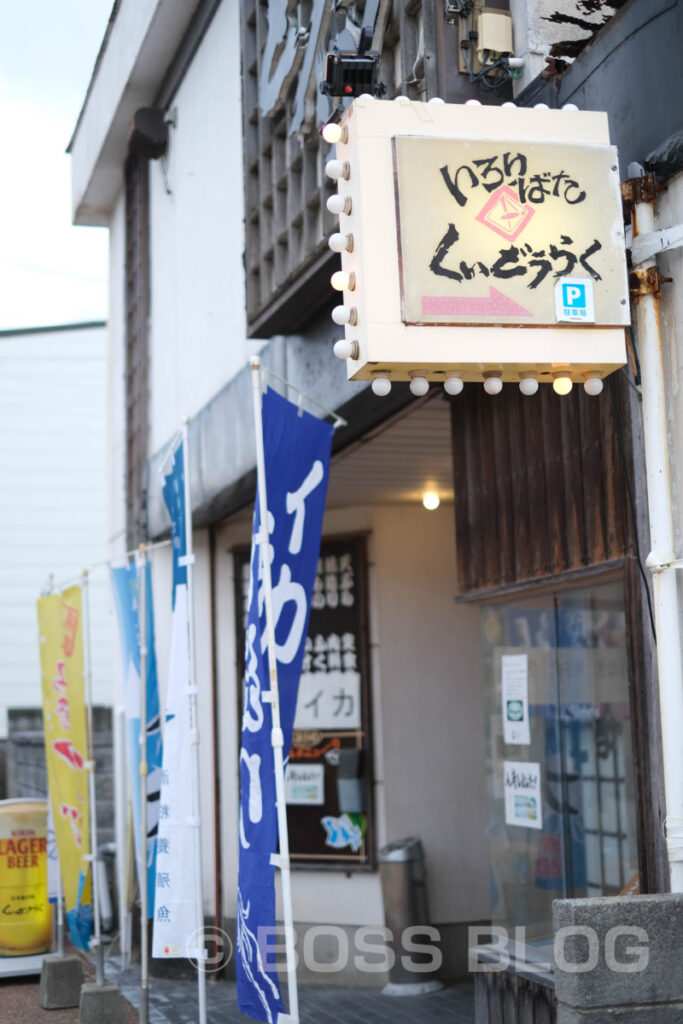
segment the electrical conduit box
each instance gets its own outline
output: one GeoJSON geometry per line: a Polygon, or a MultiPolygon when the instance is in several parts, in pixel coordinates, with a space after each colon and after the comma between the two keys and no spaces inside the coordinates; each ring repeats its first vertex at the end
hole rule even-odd
{"type": "Polygon", "coordinates": [[[347,356],[348,379],[367,380],[380,376],[401,382],[420,375],[430,381],[443,381],[455,373],[464,381],[480,381],[493,373],[510,382],[531,373],[540,381],[552,381],[559,370],[576,382],[607,375],[626,362],[624,328],[629,322],[629,299],[617,152],[610,146],[606,113],[457,104],[385,101],[359,96],[344,116],[335,158],[327,169],[338,181],[338,194],[328,201],[340,218],[339,232],[330,239],[330,247],[340,252],[342,273],[333,276],[333,286],[343,289],[343,303],[332,316],[345,330],[344,345],[336,352],[347,356]]]}

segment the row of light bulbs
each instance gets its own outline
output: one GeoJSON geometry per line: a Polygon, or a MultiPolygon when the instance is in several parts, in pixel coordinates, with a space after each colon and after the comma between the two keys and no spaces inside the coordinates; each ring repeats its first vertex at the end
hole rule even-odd
{"type": "MultiPolygon", "coordinates": [[[[568,372],[560,372],[553,375],[553,389],[559,395],[568,395],[574,386],[571,376],[568,372]]],[[[373,376],[371,387],[376,396],[384,397],[390,393],[392,385],[390,378],[382,373],[373,376]]],[[[409,387],[415,397],[423,397],[429,390],[430,385],[427,378],[421,374],[415,372],[411,377],[409,387]]],[[[598,373],[591,373],[585,374],[584,389],[589,396],[597,396],[603,391],[603,380],[598,373]]],[[[539,383],[536,373],[522,374],[519,384],[520,391],[526,396],[532,396],[538,391],[539,383]]],[[[456,396],[462,392],[464,385],[463,379],[455,373],[447,373],[443,385],[447,395],[456,396]]],[[[494,373],[487,373],[484,377],[483,384],[484,390],[491,395],[498,395],[503,389],[502,377],[494,373]]],[[[335,345],[335,354],[339,354],[336,347],[349,343],[338,341],[335,345]]]]}
{"type": "MultiPolygon", "coordinates": [[[[321,133],[324,140],[330,144],[335,144],[341,141],[346,142],[348,138],[348,127],[335,122],[329,122],[323,128],[321,133]]],[[[399,95],[393,101],[402,104],[410,104],[411,100],[407,96],[399,95]]],[[[578,105],[569,103],[562,106],[561,110],[572,111],[579,111],[578,105]]],[[[427,101],[431,104],[445,104],[444,100],[437,96],[427,101]]],[[[468,99],[464,105],[482,105],[478,99],[468,99]]],[[[543,103],[534,104],[534,109],[549,110],[549,106],[543,103]]],[[[502,107],[517,107],[517,104],[512,101],[503,102],[502,107]]],[[[359,99],[372,100],[376,99],[371,94],[363,94],[359,99]]]]}
{"type": "MultiPolygon", "coordinates": [[[[331,121],[322,128],[322,137],[329,144],[344,143],[348,142],[348,126],[331,121]]],[[[342,326],[355,326],[358,321],[357,309],[353,306],[339,305],[332,310],[332,318],[335,324],[342,326]]],[[[325,168],[326,174],[333,180],[349,180],[351,171],[349,162],[334,158],[328,161],[325,168]]],[[[353,234],[339,231],[332,234],[327,242],[334,253],[353,252],[353,234]]],[[[350,215],[352,211],[352,197],[335,194],[327,199],[327,209],[334,215],[350,215]]],[[[332,274],[331,281],[332,288],[340,292],[355,290],[355,273],[341,270],[332,274]]],[[[341,359],[358,358],[358,342],[344,338],[336,342],[333,349],[335,356],[341,359]]],[[[553,388],[558,395],[565,395],[571,392],[573,385],[570,373],[558,372],[553,375],[553,388]]],[[[411,375],[410,390],[417,398],[426,395],[430,386],[427,378],[416,372],[411,375]]],[[[528,397],[538,392],[539,383],[535,373],[522,374],[519,384],[520,391],[528,397]]],[[[585,375],[584,388],[587,394],[594,396],[603,392],[603,382],[598,372],[585,375]]],[[[444,379],[444,389],[449,395],[456,396],[462,392],[464,385],[462,377],[450,372],[444,379]]],[[[494,373],[487,373],[484,378],[483,387],[489,395],[498,395],[503,389],[502,377],[494,373]]],[[[391,390],[391,380],[383,374],[375,374],[372,380],[372,391],[379,396],[387,396],[391,390]]],[[[412,103],[408,97],[401,95],[395,98],[395,102],[402,104],[412,103]]],[[[579,109],[575,104],[564,104],[562,110],[575,111],[579,109]]],[[[480,100],[470,99],[463,105],[481,105],[480,100]]],[[[436,97],[427,102],[434,104],[444,104],[443,99],[436,97]]],[[[534,109],[549,109],[548,104],[538,103],[534,109]]],[[[507,101],[502,107],[517,107],[513,101],[507,101]]],[[[361,99],[375,100],[370,94],[362,94],[361,99]]]]}

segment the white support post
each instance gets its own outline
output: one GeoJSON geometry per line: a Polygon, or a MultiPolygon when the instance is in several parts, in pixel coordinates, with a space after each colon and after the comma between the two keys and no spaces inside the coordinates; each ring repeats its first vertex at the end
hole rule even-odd
{"type": "Polygon", "coordinates": [[[99,879],[95,864],[98,852],[97,843],[96,799],[94,747],[90,634],[89,583],[88,571],[84,570],[81,578],[82,594],[82,618],[85,690],[88,745],[88,760],[87,764],[88,776],[91,847],[90,860],[94,931],[90,945],[95,948],[96,985],[104,985],[104,968],[101,935],[99,892],[99,879]]]}
{"type": "Polygon", "coordinates": [[[146,586],[147,579],[146,566],[147,558],[145,544],[140,544],[137,560],[139,604],[138,612],[140,667],[140,716],[139,739],[139,781],[141,806],[140,815],[140,907],[141,962],[140,1007],[139,1018],[140,1024],[147,1024],[149,1015],[148,964],[149,939],[148,928],[147,822],[147,777],[148,773],[147,752],[147,652],[146,605],[147,601],[146,586]]]}
{"type": "MultiPolygon", "coordinates": [[[[638,296],[636,313],[642,383],[643,420],[650,529],[652,550],[647,563],[653,575],[654,608],[657,636],[657,651],[666,807],[666,838],[672,892],[683,892],[683,707],[683,680],[676,571],[673,564],[676,560],[666,402],[665,375],[663,360],[659,298],[652,292],[638,296]]],[[[636,237],[654,231],[654,204],[638,201],[633,209],[634,251],[636,237]]],[[[651,255],[635,268],[638,273],[656,267],[656,259],[651,255]]]]}
{"type": "Polygon", "coordinates": [[[260,361],[257,357],[251,357],[252,388],[256,441],[257,469],[257,490],[260,518],[259,555],[264,586],[270,691],[267,697],[272,708],[272,729],[271,740],[273,748],[279,844],[279,854],[273,857],[273,863],[280,869],[282,884],[282,893],[289,1003],[289,1014],[286,1019],[293,1024],[299,1024],[298,996],[294,943],[293,915],[287,818],[285,801],[283,735],[281,727],[275,639],[275,628],[272,599],[272,585],[270,561],[266,556],[269,543],[267,494],[261,399],[262,395],[260,361]]]}
{"type": "Polygon", "coordinates": [[[193,837],[195,861],[195,891],[198,988],[199,1024],[206,1024],[206,980],[204,938],[202,851],[201,846],[201,811],[199,737],[196,666],[195,659],[195,627],[194,614],[192,517],[187,423],[184,423],[182,432],[184,489],[187,590],[188,612],[188,646],[190,739],[192,747],[193,837]]]}
{"type": "Polygon", "coordinates": [[[61,866],[58,862],[57,879],[57,884],[58,888],[57,897],[57,953],[59,957],[64,957],[64,899],[63,886],[61,874],[61,866]]]}
{"type": "Polygon", "coordinates": [[[127,821],[126,746],[126,721],[124,707],[117,706],[114,710],[114,773],[115,801],[116,868],[119,916],[119,945],[124,967],[128,962],[128,943],[130,924],[130,916],[128,911],[126,877],[127,821]]]}

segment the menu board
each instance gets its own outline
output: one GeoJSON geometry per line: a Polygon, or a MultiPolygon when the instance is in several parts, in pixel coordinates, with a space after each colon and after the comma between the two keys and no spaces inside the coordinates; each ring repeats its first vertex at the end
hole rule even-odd
{"type": "MultiPolygon", "coordinates": [[[[285,780],[291,861],[295,863],[372,866],[374,855],[371,771],[372,762],[368,654],[366,548],[362,535],[322,541],[314,588],[294,725],[293,740],[285,780]]],[[[249,550],[235,551],[239,668],[243,676],[244,642],[249,580],[249,550]]]]}

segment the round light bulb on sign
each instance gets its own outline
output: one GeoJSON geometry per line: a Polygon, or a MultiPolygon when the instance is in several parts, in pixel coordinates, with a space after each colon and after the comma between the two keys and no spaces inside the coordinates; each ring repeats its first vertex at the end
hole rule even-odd
{"type": "Polygon", "coordinates": [[[416,397],[421,397],[427,394],[429,390],[429,382],[423,375],[417,374],[412,377],[409,387],[412,394],[416,397]]]}
{"type": "Polygon", "coordinates": [[[325,141],[330,144],[336,144],[342,139],[342,128],[338,123],[330,122],[323,127],[322,132],[322,136],[325,141]]]}
{"type": "Polygon", "coordinates": [[[569,373],[559,373],[554,376],[553,383],[553,388],[556,394],[563,396],[568,395],[574,386],[569,373]]]}
{"type": "Polygon", "coordinates": [[[444,389],[446,393],[452,396],[458,396],[463,390],[464,384],[462,379],[460,376],[453,374],[448,374],[444,382],[444,389]]]}
{"type": "Polygon", "coordinates": [[[327,198],[326,205],[329,212],[335,215],[341,215],[350,211],[347,208],[347,200],[348,199],[338,194],[334,194],[327,198]]]}
{"type": "Polygon", "coordinates": [[[358,354],[358,345],[357,341],[344,339],[340,339],[334,344],[333,349],[334,355],[341,360],[345,360],[351,358],[357,358],[358,354]]]}
{"type": "Polygon", "coordinates": [[[503,388],[503,382],[500,376],[494,375],[490,375],[484,381],[484,389],[487,394],[494,396],[499,394],[503,388]]]}
{"type": "Polygon", "coordinates": [[[519,385],[520,390],[524,396],[531,396],[537,393],[539,385],[535,375],[526,375],[521,378],[519,385]]]}
{"type": "Polygon", "coordinates": [[[378,376],[373,378],[371,387],[374,394],[379,397],[385,397],[391,392],[391,381],[386,376],[378,376]]]}
{"type": "Polygon", "coordinates": [[[353,290],[355,286],[355,279],[353,274],[346,271],[337,271],[332,275],[330,283],[333,289],[337,291],[353,290]]]}
{"type": "Polygon", "coordinates": [[[342,305],[334,307],[331,315],[333,322],[341,326],[349,323],[351,319],[351,310],[345,306],[342,305]]]}
{"type": "Polygon", "coordinates": [[[329,247],[333,252],[341,253],[345,251],[349,251],[349,237],[348,235],[338,232],[331,235],[328,242],[329,247]]]}
{"type": "Polygon", "coordinates": [[[349,165],[347,162],[336,159],[330,159],[325,166],[325,172],[331,179],[336,180],[340,178],[348,179],[349,175],[349,165]]]}
{"type": "Polygon", "coordinates": [[[590,396],[598,396],[603,390],[603,381],[598,374],[588,375],[584,383],[584,391],[590,396]]]}
{"type": "Polygon", "coordinates": [[[428,491],[423,494],[422,503],[425,509],[431,511],[436,510],[440,504],[440,499],[438,494],[433,491],[428,491]]]}

